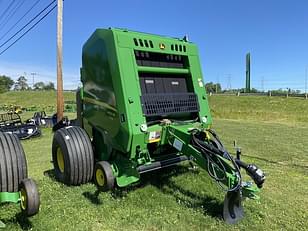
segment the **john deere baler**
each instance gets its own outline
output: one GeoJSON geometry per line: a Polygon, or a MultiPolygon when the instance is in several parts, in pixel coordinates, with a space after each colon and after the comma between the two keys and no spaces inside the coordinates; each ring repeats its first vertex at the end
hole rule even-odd
{"type": "Polygon", "coordinates": [[[231,156],[220,141],[217,135],[211,128],[212,122],[206,92],[204,86],[197,46],[186,39],[178,39],[119,29],[97,29],[83,46],[82,57],[81,77],[82,87],[77,94],[77,103],[78,119],[80,127],[68,127],[58,130],[55,134],[53,146],[53,156],[56,174],[59,179],[68,184],[79,184],[84,183],[91,179],[93,174],[96,185],[100,190],[105,191],[111,189],[115,186],[123,187],[139,181],[141,174],[147,172],[174,165],[182,161],[191,160],[207,171],[211,177],[224,188],[226,192],[224,211],[224,217],[228,223],[236,223],[243,215],[241,203],[242,197],[256,198],[257,187],[250,183],[242,182],[241,168],[245,169],[260,189],[265,179],[263,172],[253,164],[247,164],[240,160],[240,151],[236,158],[231,156]]]}

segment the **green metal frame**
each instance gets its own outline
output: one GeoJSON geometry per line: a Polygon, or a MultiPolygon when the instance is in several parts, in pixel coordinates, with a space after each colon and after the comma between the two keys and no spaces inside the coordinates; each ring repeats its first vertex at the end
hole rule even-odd
{"type": "MultiPolygon", "coordinates": [[[[0,204],[5,203],[19,203],[20,201],[20,192],[0,192],[0,204]]],[[[0,228],[5,228],[5,224],[4,223],[0,221],[0,228]]]]}
{"type": "MultiPolygon", "coordinates": [[[[191,160],[192,160],[202,168],[208,171],[208,163],[206,158],[204,158],[200,152],[190,144],[191,138],[191,132],[192,128],[197,129],[201,131],[207,131],[201,127],[200,124],[197,123],[193,125],[192,124],[186,125],[169,125],[165,126],[163,130],[165,131],[166,135],[164,135],[165,139],[160,142],[164,143],[168,143],[172,146],[178,149],[180,153],[185,155],[191,160]]],[[[222,171],[222,169],[214,166],[216,172],[220,177],[225,176],[225,181],[221,182],[228,187],[228,189],[232,188],[238,184],[238,178],[230,162],[226,159],[218,155],[216,157],[220,159],[224,166],[226,171],[222,171]]],[[[260,190],[256,186],[251,183],[247,183],[245,182],[242,188],[242,192],[243,196],[252,199],[257,199],[259,198],[257,194],[260,190]]]]}
{"type": "Polygon", "coordinates": [[[0,192],[0,204],[3,203],[9,203],[7,202],[14,203],[19,203],[20,199],[20,192],[0,192]]]}

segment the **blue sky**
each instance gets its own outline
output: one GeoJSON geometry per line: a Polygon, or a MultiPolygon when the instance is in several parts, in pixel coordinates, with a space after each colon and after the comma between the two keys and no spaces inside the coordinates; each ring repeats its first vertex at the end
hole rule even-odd
{"type": "MultiPolygon", "coordinates": [[[[224,88],[230,87],[235,88],[245,87],[245,54],[251,51],[252,61],[252,87],[265,90],[280,88],[305,89],[305,69],[308,65],[308,1],[304,0],[195,0],[188,1],[178,0],[164,1],[160,0],[102,1],[98,0],[84,1],[65,0],[64,5],[63,58],[65,88],[72,88],[78,85],[82,45],[96,28],[118,27],[176,37],[182,37],[188,33],[190,41],[198,43],[205,82],[219,81],[224,88]]],[[[55,81],[56,65],[56,11],[54,11],[33,30],[12,47],[0,56],[0,74],[6,74],[15,79],[20,75],[26,74],[30,84],[32,83],[31,73],[36,73],[35,81],[55,81]]],[[[0,38],[36,0],[25,0],[23,4],[13,17],[12,16],[4,26],[4,21],[0,17],[0,38]]],[[[16,29],[22,26],[52,0],[41,0],[16,29]]],[[[1,15],[12,0],[0,0],[0,15],[1,15]]],[[[4,43],[5,39],[0,40],[0,44],[4,43]]],[[[17,4],[21,0],[15,0],[17,4]]]]}

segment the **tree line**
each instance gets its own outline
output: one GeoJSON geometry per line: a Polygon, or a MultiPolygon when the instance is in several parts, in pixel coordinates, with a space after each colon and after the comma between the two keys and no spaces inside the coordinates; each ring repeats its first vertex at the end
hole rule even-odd
{"type": "MultiPolygon", "coordinates": [[[[4,75],[0,75],[0,93],[6,92],[12,90],[20,91],[33,90],[55,90],[55,86],[53,82],[49,82],[45,83],[41,81],[40,82],[36,82],[32,87],[33,88],[30,87],[25,76],[21,76],[15,81],[13,80],[9,77],[4,75]]],[[[209,93],[234,93],[239,92],[243,93],[245,92],[245,88],[233,89],[225,89],[223,90],[220,83],[217,83],[209,82],[205,84],[205,88],[208,94],[209,93]]],[[[298,90],[294,90],[289,88],[285,89],[279,89],[270,91],[274,94],[297,94],[302,93],[298,90]]],[[[250,89],[250,93],[263,93],[263,91],[260,91],[254,88],[250,89]]]]}
{"type": "MultiPolygon", "coordinates": [[[[222,89],[221,85],[222,84],[218,83],[209,82],[205,84],[205,86],[206,92],[210,94],[211,93],[236,93],[238,92],[243,93],[245,92],[245,88],[231,89],[222,89]]],[[[250,93],[258,93],[262,92],[254,88],[253,87],[250,91],[250,93]]]]}
{"type": "Polygon", "coordinates": [[[33,90],[55,90],[55,86],[53,82],[46,82],[48,83],[40,82],[36,82],[32,87],[32,89],[29,85],[25,76],[20,76],[16,81],[12,80],[9,76],[1,75],[0,76],[0,93],[3,93],[12,90],[20,91],[33,90]]]}
{"type": "MultiPolygon", "coordinates": [[[[205,84],[206,93],[207,92],[208,94],[213,93],[245,93],[247,89],[243,88],[225,89],[222,89],[220,83],[217,83],[209,82],[205,84]]],[[[302,93],[300,90],[288,88],[284,89],[282,88],[278,88],[280,89],[274,89],[269,91],[273,94],[282,94],[300,94],[302,93]]],[[[255,88],[251,88],[249,93],[265,93],[265,91],[263,90],[259,90],[255,88]]]]}

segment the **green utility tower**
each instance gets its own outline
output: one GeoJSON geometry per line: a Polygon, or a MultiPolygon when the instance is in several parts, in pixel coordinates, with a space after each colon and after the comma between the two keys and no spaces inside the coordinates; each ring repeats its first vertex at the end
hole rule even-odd
{"type": "Polygon", "coordinates": [[[246,87],[245,92],[248,93],[249,93],[251,88],[250,87],[250,53],[247,53],[246,56],[246,87]]]}

